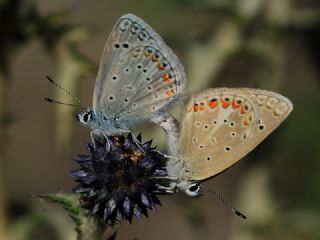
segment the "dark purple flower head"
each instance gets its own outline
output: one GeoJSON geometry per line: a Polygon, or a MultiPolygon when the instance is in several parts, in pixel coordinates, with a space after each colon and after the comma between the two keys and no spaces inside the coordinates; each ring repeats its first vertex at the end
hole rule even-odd
{"type": "MultiPolygon", "coordinates": [[[[91,144],[87,144],[88,155],[79,155],[73,159],[82,167],[79,170],[73,171],[69,174],[79,183],[73,191],[81,194],[81,198],[80,202],[83,207],[90,210],[92,214],[97,217],[105,224],[114,224],[125,219],[131,222],[133,215],[139,218],[143,215],[148,216],[147,209],[155,209],[155,205],[161,203],[156,195],[169,193],[162,187],[156,177],[168,176],[163,165],[165,159],[161,154],[157,153],[151,145],[151,141],[146,142],[139,147],[137,146],[130,133],[127,137],[123,136],[117,136],[109,137],[108,141],[104,138],[99,140],[95,140],[95,147],[91,144]]],[[[138,136],[138,140],[141,141],[141,136],[138,136]]]]}

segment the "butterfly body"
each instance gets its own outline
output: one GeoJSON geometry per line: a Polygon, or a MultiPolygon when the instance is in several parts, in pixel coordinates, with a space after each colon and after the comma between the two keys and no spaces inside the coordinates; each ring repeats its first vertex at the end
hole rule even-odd
{"type": "Polygon", "coordinates": [[[277,127],[289,115],[293,108],[292,103],[286,98],[279,94],[264,90],[243,88],[219,88],[215,89],[207,89],[191,97],[188,101],[181,127],[181,131],[177,148],[179,149],[176,158],[168,159],[167,166],[168,175],[173,179],[171,186],[185,191],[189,196],[196,196],[200,188],[193,187],[194,185],[216,175],[230,167],[242,158],[253,149],[277,127]]]}
{"type": "MultiPolygon", "coordinates": [[[[169,116],[165,114],[168,107],[179,98],[185,87],[185,75],[184,70],[178,59],[172,51],[164,42],[162,38],[146,23],[143,20],[132,14],[126,14],[121,17],[115,25],[108,39],[102,56],[94,90],[93,103],[93,108],[77,115],[80,122],[88,126],[92,129],[92,133],[108,136],[130,132],[131,128],[136,124],[145,121],[155,122],[160,124],[159,118],[165,121],[162,116],[169,116]],[[86,122],[89,113],[91,118],[86,122]]],[[[175,131],[175,128],[173,128],[166,131],[175,131]]]]}
{"type": "Polygon", "coordinates": [[[91,109],[87,109],[86,111],[77,115],[78,120],[83,124],[88,126],[91,130],[93,135],[102,135],[106,136],[117,135],[123,134],[125,132],[129,132],[128,125],[129,124],[124,124],[118,121],[116,116],[108,116],[108,118],[104,116],[100,113],[96,113],[91,109]]]}
{"type": "Polygon", "coordinates": [[[170,159],[167,161],[167,165],[166,167],[169,178],[173,178],[175,180],[170,182],[170,189],[176,191],[180,190],[185,191],[187,195],[192,196],[197,196],[200,189],[200,185],[199,181],[194,181],[189,174],[189,171],[187,167],[185,162],[181,159],[170,159]],[[197,188],[193,190],[194,186],[198,186],[197,188]]]}

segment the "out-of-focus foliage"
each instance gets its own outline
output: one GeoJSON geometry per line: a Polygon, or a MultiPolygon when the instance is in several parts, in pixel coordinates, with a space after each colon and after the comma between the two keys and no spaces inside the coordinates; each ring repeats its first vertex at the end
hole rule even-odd
{"type": "MultiPolygon", "coordinates": [[[[36,38],[41,39],[57,66],[57,76],[70,91],[77,92],[81,78],[93,70],[93,64],[76,50],[76,45],[85,38],[86,32],[83,27],[71,25],[66,22],[66,12],[58,12],[52,13],[46,16],[41,15],[33,1],[9,0],[4,0],[0,2],[0,28],[1,32],[0,43],[0,152],[1,165],[3,165],[4,156],[3,152],[6,138],[5,129],[12,118],[9,114],[9,110],[7,109],[8,89],[10,74],[10,66],[15,54],[19,50],[30,40],[36,38]]],[[[66,145],[70,137],[72,117],[73,109],[57,108],[57,117],[58,121],[57,128],[57,142],[66,145]]],[[[4,167],[0,165],[0,239],[7,239],[7,231],[6,222],[4,214],[6,206],[4,183],[4,167]]],[[[61,92],[57,92],[57,98],[62,99],[61,92]]]]}
{"type": "MultiPolygon", "coordinates": [[[[64,12],[57,12],[45,16],[42,21],[39,22],[39,36],[53,58],[56,66],[56,79],[65,89],[74,94],[79,93],[80,82],[83,77],[95,69],[95,65],[77,50],[77,45],[87,38],[88,32],[83,26],[69,25],[67,22],[67,14],[64,12]]],[[[63,148],[68,148],[71,136],[71,132],[76,109],[69,108],[64,106],[57,105],[56,108],[57,119],[56,132],[56,142],[57,150],[61,150],[63,148]]],[[[76,100],[60,89],[55,89],[55,98],[60,101],[68,103],[76,100]]],[[[77,101],[76,104],[80,105],[77,101]]]]}
{"type": "Polygon", "coordinates": [[[101,224],[98,220],[91,217],[89,212],[83,208],[79,207],[79,200],[76,195],[68,194],[50,194],[44,195],[39,197],[49,201],[58,204],[65,209],[73,221],[75,225],[75,230],[77,233],[77,239],[82,240],[101,239],[105,229],[105,226],[101,224]]]}
{"type": "MultiPolygon", "coordinates": [[[[267,183],[254,188],[243,186],[241,192],[255,191],[247,196],[243,193],[245,197],[244,208],[249,209],[253,206],[253,202],[258,202],[259,198],[255,197],[266,191],[274,210],[262,215],[263,223],[252,218],[249,224],[240,229],[246,233],[243,238],[237,231],[232,235],[232,239],[319,239],[319,214],[319,175],[317,171],[319,167],[320,151],[315,140],[320,133],[320,128],[316,125],[320,120],[319,62],[320,54],[320,4],[315,1],[265,1],[261,0],[219,1],[187,1],[190,7],[197,6],[204,11],[212,11],[215,15],[220,14],[220,22],[206,39],[201,42],[195,42],[189,52],[188,65],[190,89],[199,89],[210,86],[247,86],[263,88],[283,93],[293,100],[295,109],[287,121],[279,130],[263,143],[259,149],[255,158],[260,159],[264,166],[264,172],[268,177],[267,183]],[[292,80],[291,68],[299,68],[300,80],[292,80]]],[[[256,174],[249,181],[255,184],[259,184],[260,175],[256,174]]],[[[262,213],[269,207],[261,202],[260,209],[255,210],[262,213]]],[[[253,166],[252,173],[260,172],[253,166]]],[[[204,31],[208,31],[209,24],[204,31]]]]}
{"type": "MultiPolygon", "coordinates": [[[[8,235],[6,239],[15,240],[24,239],[22,240],[43,239],[49,240],[70,239],[76,239],[76,233],[74,230],[74,226],[70,218],[60,208],[48,204],[35,198],[26,197],[16,202],[11,202],[8,212],[10,213],[10,217],[9,221],[10,227],[8,231],[8,235]]],[[[48,198],[54,198],[54,196],[45,196],[48,198]]],[[[58,198],[59,194],[55,197],[58,198]]]]}

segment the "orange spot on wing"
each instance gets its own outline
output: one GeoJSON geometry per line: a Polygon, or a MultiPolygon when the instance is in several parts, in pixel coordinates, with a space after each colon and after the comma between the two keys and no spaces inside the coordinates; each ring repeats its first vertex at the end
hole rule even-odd
{"type": "Polygon", "coordinates": [[[243,108],[245,107],[241,107],[240,112],[242,114],[246,114],[248,112],[243,108]]]}
{"type": "Polygon", "coordinates": [[[233,109],[236,109],[240,107],[241,105],[242,104],[237,104],[235,100],[232,102],[232,105],[233,109]]]}
{"type": "Polygon", "coordinates": [[[208,101],[208,106],[211,108],[216,108],[218,106],[218,102],[216,101],[208,101]]]}
{"type": "Polygon", "coordinates": [[[170,83],[170,78],[169,74],[164,74],[162,77],[164,82],[168,84],[170,83]]]}
{"type": "Polygon", "coordinates": [[[229,102],[227,102],[222,99],[221,100],[221,106],[222,104],[223,108],[225,108],[229,107],[231,103],[229,102]]]}
{"type": "Polygon", "coordinates": [[[173,96],[174,94],[172,90],[168,88],[166,91],[166,95],[169,97],[173,96]]]}
{"type": "Polygon", "coordinates": [[[195,103],[194,104],[192,107],[192,109],[194,112],[198,112],[199,110],[199,104],[195,103]]]}
{"type": "Polygon", "coordinates": [[[165,67],[160,64],[158,64],[158,69],[161,71],[165,70],[167,68],[165,67]]]}
{"type": "Polygon", "coordinates": [[[246,118],[243,122],[243,125],[248,126],[250,123],[246,118]]]}

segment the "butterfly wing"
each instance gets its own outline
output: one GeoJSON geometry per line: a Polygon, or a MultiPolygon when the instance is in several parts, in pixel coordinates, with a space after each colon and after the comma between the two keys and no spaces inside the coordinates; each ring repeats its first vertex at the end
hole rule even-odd
{"type": "Polygon", "coordinates": [[[192,97],[187,104],[187,110],[182,124],[180,140],[180,157],[185,161],[189,174],[189,178],[193,180],[203,180],[219,173],[226,169],[238,161],[255,147],[275,129],[289,114],[293,108],[291,102],[286,98],[278,94],[267,91],[255,89],[235,89],[220,88],[216,89],[208,89],[192,97]]]}
{"type": "Polygon", "coordinates": [[[101,112],[105,117],[114,116],[118,119],[119,123],[132,124],[136,121],[149,118],[155,113],[162,109],[169,103],[176,99],[185,87],[185,75],[184,70],[178,59],[172,51],[164,42],[160,36],[147,24],[141,19],[131,14],[126,14],[119,19],[114,28],[106,44],[101,61],[94,92],[93,107],[95,112],[101,112]]]}

